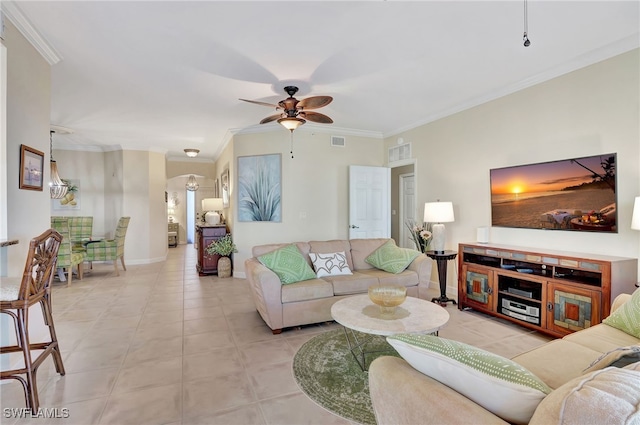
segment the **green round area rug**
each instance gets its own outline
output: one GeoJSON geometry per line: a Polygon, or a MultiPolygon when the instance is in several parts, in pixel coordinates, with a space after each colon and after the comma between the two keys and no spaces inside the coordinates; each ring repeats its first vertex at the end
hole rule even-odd
{"type": "MultiPolygon", "coordinates": [[[[343,329],[336,329],[318,335],[306,342],[297,352],[293,361],[293,371],[296,381],[303,392],[317,404],[335,414],[349,420],[365,425],[375,425],[376,421],[371,402],[368,383],[368,372],[362,370],[360,366],[349,349],[343,329]]],[[[384,337],[374,336],[367,346],[367,351],[384,351],[380,353],[367,355],[367,365],[378,356],[385,355],[398,355],[386,341],[384,337]]],[[[359,338],[365,338],[365,334],[359,334],[359,338]]]]}

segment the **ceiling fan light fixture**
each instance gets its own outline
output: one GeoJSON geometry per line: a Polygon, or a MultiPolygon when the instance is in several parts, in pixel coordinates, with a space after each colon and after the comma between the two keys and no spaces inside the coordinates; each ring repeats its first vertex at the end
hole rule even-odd
{"type": "Polygon", "coordinates": [[[287,129],[291,131],[292,132],[302,125],[306,123],[306,120],[296,117],[284,117],[286,118],[281,118],[277,120],[277,122],[287,129]]]}
{"type": "Polygon", "coordinates": [[[184,149],[185,154],[189,157],[192,158],[197,156],[200,151],[198,149],[188,148],[189,149],[184,149]]]}

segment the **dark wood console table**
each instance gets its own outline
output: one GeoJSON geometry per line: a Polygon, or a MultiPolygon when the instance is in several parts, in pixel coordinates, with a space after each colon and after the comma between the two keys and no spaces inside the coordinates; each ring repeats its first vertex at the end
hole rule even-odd
{"type": "Polygon", "coordinates": [[[199,275],[203,276],[209,274],[217,274],[217,264],[220,256],[216,254],[212,255],[208,254],[206,251],[207,246],[211,244],[212,241],[219,240],[227,234],[227,230],[226,225],[206,225],[196,225],[196,245],[198,252],[197,259],[198,259],[196,267],[199,275]]]}

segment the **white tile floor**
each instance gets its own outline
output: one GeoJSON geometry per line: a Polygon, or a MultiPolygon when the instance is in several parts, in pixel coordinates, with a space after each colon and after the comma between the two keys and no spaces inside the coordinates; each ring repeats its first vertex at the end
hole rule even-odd
{"type": "MultiPolygon", "coordinates": [[[[47,359],[38,374],[41,407],[68,409],[68,417],[56,419],[31,418],[27,420],[7,418],[4,408],[25,407],[20,385],[13,380],[1,386],[2,424],[26,423],[78,425],[101,424],[243,424],[349,424],[349,422],[318,407],[299,390],[291,372],[292,359],[298,348],[313,335],[339,326],[331,322],[273,334],[256,312],[245,280],[212,276],[199,277],[195,269],[196,253],[191,244],[170,249],[167,261],[143,266],[130,266],[116,278],[111,264],[96,264],[83,280],[74,280],[70,288],[60,283],[55,284],[52,297],[54,316],[67,375],[56,375],[52,360],[47,359]]],[[[474,312],[460,311],[449,304],[450,322],[440,332],[440,336],[466,342],[508,357],[542,344],[550,339],[515,325],[474,312]]]]}

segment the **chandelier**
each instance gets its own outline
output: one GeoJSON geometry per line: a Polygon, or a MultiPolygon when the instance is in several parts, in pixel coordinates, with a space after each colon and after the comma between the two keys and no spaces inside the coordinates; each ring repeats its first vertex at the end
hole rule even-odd
{"type": "Polygon", "coordinates": [[[64,197],[67,193],[68,189],[68,185],[60,178],[57,167],[57,163],[53,158],[52,149],[52,136],[55,131],[51,130],[50,133],[50,180],[49,184],[50,188],[50,197],[53,199],[60,199],[64,197]]]}
{"type": "Polygon", "coordinates": [[[185,186],[188,191],[197,191],[199,187],[199,185],[194,175],[190,175],[187,182],[185,186]]]}

